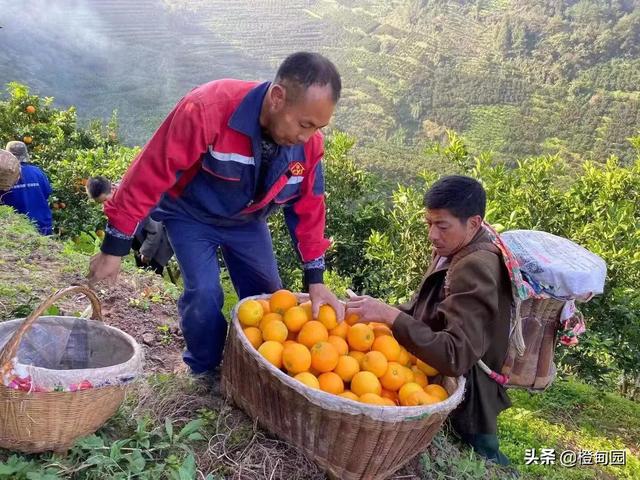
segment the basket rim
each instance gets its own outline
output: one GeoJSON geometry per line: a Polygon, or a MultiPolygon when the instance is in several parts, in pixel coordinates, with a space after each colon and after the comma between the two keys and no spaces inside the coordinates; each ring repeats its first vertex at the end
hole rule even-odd
{"type": "MultiPolygon", "coordinates": [[[[397,407],[367,404],[311,388],[298,381],[286,374],[266,360],[250,343],[246,336],[240,333],[244,330],[237,317],[237,311],[240,305],[246,301],[260,299],[268,299],[270,294],[248,296],[238,301],[231,312],[233,326],[232,331],[239,339],[243,349],[260,362],[263,367],[267,369],[281,382],[292,388],[314,404],[324,409],[343,414],[345,413],[355,415],[363,414],[375,420],[391,420],[390,413],[396,414],[392,420],[410,420],[443,412],[450,413],[462,400],[464,393],[466,380],[464,376],[456,377],[457,386],[454,392],[445,400],[432,405],[418,406],[409,406],[397,407]]],[[[296,294],[299,300],[308,298],[308,294],[296,294]]]]}
{"type": "MultiPolygon", "coordinates": [[[[117,328],[100,321],[81,317],[57,315],[39,316],[36,323],[43,319],[64,319],[81,320],[98,327],[103,328],[119,335],[127,341],[133,349],[131,357],[124,362],[118,363],[104,367],[79,369],[73,369],[59,370],[36,366],[29,364],[22,363],[16,360],[15,364],[28,366],[33,369],[37,369],[43,372],[72,372],[79,375],[85,372],[95,374],[119,365],[124,365],[131,362],[142,362],[143,356],[143,352],[142,348],[136,340],[129,334],[117,328]]],[[[27,317],[13,319],[2,322],[2,325],[21,324],[27,317]]],[[[0,345],[0,350],[5,346],[0,345]]]]}

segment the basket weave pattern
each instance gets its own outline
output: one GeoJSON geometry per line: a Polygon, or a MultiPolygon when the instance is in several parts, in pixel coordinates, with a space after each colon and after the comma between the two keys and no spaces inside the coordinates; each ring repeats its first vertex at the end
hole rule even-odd
{"type": "Polygon", "coordinates": [[[263,427],[279,437],[295,445],[324,468],[331,477],[349,480],[364,479],[385,479],[425,449],[439,430],[447,416],[461,400],[464,389],[464,378],[445,378],[443,384],[451,396],[445,401],[434,405],[414,407],[386,407],[363,404],[308,388],[268,363],[248,342],[236,317],[237,305],[225,348],[222,382],[223,390],[234,402],[263,427]]]}
{"type": "Polygon", "coordinates": [[[532,390],[541,390],[549,386],[556,376],[556,369],[553,361],[555,346],[557,342],[560,323],[560,316],[565,302],[553,299],[528,299],[522,303],[521,312],[523,336],[526,340],[526,348],[523,356],[518,356],[512,345],[510,348],[502,372],[510,375],[510,382],[520,387],[527,387],[532,390]]]}
{"type": "MultiPolygon", "coordinates": [[[[94,432],[114,414],[125,398],[126,385],[116,385],[71,392],[30,392],[12,389],[0,384],[0,447],[30,453],[49,451],[64,452],[72,446],[76,439],[94,432]]],[[[93,319],[102,321],[100,304],[94,293],[86,287],[74,286],[57,291],[40,305],[21,325],[10,340],[5,344],[0,353],[0,367],[4,373],[10,369],[11,360],[15,357],[22,337],[45,310],[60,298],[68,294],[83,293],[91,300],[93,311],[93,319]]]]}

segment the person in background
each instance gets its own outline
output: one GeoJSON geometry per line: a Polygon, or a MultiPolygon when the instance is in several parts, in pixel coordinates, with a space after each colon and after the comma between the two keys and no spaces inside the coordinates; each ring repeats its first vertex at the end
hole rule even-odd
{"type": "MultiPolygon", "coordinates": [[[[132,248],[137,267],[153,271],[158,275],[162,275],[165,267],[173,255],[173,250],[162,222],[156,221],[148,216],[139,224],[135,232],[132,244],[132,248]]],[[[111,198],[117,189],[117,185],[112,185],[111,181],[105,177],[101,176],[97,176],[88,178],[86,189],[89,198],[97,203],[102,204],[111,198]]]]}
{"type": "Polygon", "coordinates": [[[10,141],[5,148],[20,161],[20,177],[10,190],[0,195],[0,202],[14,208],[17,212],[25,215],[35,224],[42,235],[51,235],[53,223],[52,214],[48,200],[52,190],[48,177],[40,168],[30,163],[30,159],[27,147],[22,141],[10,141]]]}

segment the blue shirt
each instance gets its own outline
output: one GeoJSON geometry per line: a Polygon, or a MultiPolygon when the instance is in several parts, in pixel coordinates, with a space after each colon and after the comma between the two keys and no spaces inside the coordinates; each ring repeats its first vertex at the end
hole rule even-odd
{"type": "Polygon", "coordinates": [[[52,232],[52,214],[48,202],[48,198],[52,192],[51,186],[47,177],[41,169],[34,165],[26,163],[21,163],[21,175],[19,180],[10,190],[5,193],[0,193],[0,203],[11,206],[18,212],[24,214],[36,223],[41,234],[49,236],[52,232]]]}

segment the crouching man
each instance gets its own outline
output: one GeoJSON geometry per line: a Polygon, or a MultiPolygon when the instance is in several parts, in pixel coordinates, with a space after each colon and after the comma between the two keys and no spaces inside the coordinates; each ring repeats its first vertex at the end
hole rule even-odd
{"type": "Polygon", "coordinates": [[[509,460],[499,449],[497,434],[497,416],[511,404],[504,387],[490,378],[476,363],[481,360],[494,371],[500,372],[508,350],[512,294],[509,276],[499,252],[493,248],[489,237],[482,225],[486,206],[486,194],[481,184],[472,178],[461,176],[450,176],[438,180],[425,195],[426,220],[433,249],[433,259],[411,303],[393,307],[368,296],[352,297],[347,303],[347,314],[358,314],[360,322],[383,322],[390,326],[397,341],[418,358],[434,367],[441,373],[448,376],[465,375],[467,382],[463,401],[450,417],[451,424],[463,441],[471,445],[477,453],[499,464],[508,464],[509,460]]]}

